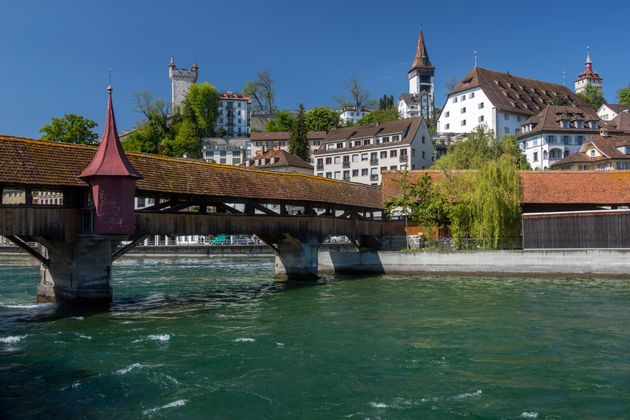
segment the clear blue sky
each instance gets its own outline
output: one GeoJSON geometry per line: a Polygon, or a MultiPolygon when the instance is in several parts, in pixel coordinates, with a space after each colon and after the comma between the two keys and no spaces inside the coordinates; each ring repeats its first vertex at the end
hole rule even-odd
{"type": "Polygon", "coordinates": [[[630,84],[630,59],[627,24],[630,13],[630,2],[623,0],[600,3],[589,1],[434,1],[248,0],[182,1],[140,0],[110,1],[22,0],[3,2],[0,11],[2,34],[0,41],[0,133],[38,138],[38,129],[53,117],[73,112],[97,121],[100,135],[105,113],[108,66],[113,68],[114,97],[119,131],[133,127],[141,116],[132,110],[132,93],[149,90],[154,96],[169,99],[168,58],[173,55],[179,68],[190,66],[196,57],[200,67],[200,81],[208,81],[221,90],[238,90],[261,69],[270,68],[276,82],[278,107],[295,109],[301,101],[308,107],[335,104],[331,97],[345,94],[343,85],[355,74],[375,98],[390,93],[396,97],[408,89],[407,72],[415,52],[419,26],[422,20],[431,61],[436,67],[437,105],[443,105],[446,81],[452,76],[463,77],[473,66],[473,50],[479,51],[479,66],[561,84],[563,69],[570,86],[584,65],[586,45],[590,46],[595,69],[604,79],[604,96],[613,103],[617,90],[630,84]]]}

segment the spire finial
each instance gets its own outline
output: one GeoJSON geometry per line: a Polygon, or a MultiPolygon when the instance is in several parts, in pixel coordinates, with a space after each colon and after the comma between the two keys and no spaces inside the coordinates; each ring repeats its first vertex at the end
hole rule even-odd
{"type": "Polygon", "coordinates": [[[110,66],[108,69],[108,82],[107,93],[111,95],[112,91],[113,91],[112,84],[112,70],[110,66]]]}
{"type": "Polygon", "coordinates": [[[562,74],[563,85],[566,86],[566,70],[565,72],[563,69],[562,74]]]}
{"type": "Polygon", "coordinates": [[[586,64],[592,64],[592,62],[590,56],[590,48],[591,47],[587,46],[587,55],[586,64]]]}
{"type": "Polygon", "coordinates": [[[475,50],[473,51],[474,57],[474,67],[477,68],[478,59],[477,50],[475,50]]]}
{"type": "Polygon", "coordinates": [[[171,56],[170,58],[169,67],[175,67],[174,58],[171,56]]]}

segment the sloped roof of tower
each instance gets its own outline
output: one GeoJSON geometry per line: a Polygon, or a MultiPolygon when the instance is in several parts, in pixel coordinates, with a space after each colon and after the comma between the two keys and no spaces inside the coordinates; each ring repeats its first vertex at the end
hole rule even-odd
{"type": "Polygon", "coordinates": [[[131,177],[141,179],[142,175],[136,171],[127,158],[123,150],[117,131],[112,100],[112,89],[108,86],[108,107],[106,117],[106,122],[103,137],[100,143],[97,151],[89,165],[85,168],[79,176],[81,178],[88,178],[96,176],[110,176],[131,177]]]}
{"type": "Polygon", "coordinates": [[[582,109],[590,109],[586,103],[570,90],[566,86],[517,76],[485,69],[475,66],[454,89],[449,93],[449,97],[454,94],[474,88],[480,87],[493,105],[499,110],[531,116],[540,113],[557,96],[564,98],[568,106],[575,106],[582,109]]]}
{"type": "Polygon", "coordinates": [[[420,30],[416,54],[410,71],[411,71],[417,68],[421,68],[434,69],[434,67],[431,63],[428,54],[422,30],[420,30]]]}

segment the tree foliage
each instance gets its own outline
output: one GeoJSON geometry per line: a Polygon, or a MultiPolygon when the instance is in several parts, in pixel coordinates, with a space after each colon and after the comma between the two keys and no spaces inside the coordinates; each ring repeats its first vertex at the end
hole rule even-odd
{"type": "Polygon", "coordinates": [[[397,108],[389,108],[389,109],[373,111],[363,117],[357,121],[357,125],[365,125],[385,122],[395,120],[399,118],[399,114],[397,108]]]}
{"type": "Polygon", "coordinates": [[[442,220],[448,220],[451,234],[456,245],[461,246],[464,238],[471,238],[477,246],[483,248],[498,248],[513,240],[520,232],[520,178],[517,171],[525,167],[520,151],[512,139],[496,141],[492,132],[481,129],[469,134],[457,147],[435,163],[443,171],[435,173],[435,180],[426,173],[415,181],[411,181],[409,174],[403,172],[398,180],[401,191],[399,197],[387,202],[386,207],[389,213],[402,209],[413,220],[425,228],[438,225],[442,220]],[[467,155],[471,160],[461,159],[467,155]],[[444,159],[450,155],[451,159],[444,159]]]}
{"type": "Polygon", "coordinates": [[[353,106],[357,108],[368,106],[370,99],[370,95],[369,91],[362,86],[360,81],[357,76],[352,76],[349,81],[345,85],[345,87],[350,96],[349,99],[344,96],[336,97],[334,98],[341,108],[343,108],[349,105],[353,106]]]}
{"type": "Polygon", "coordinates": [[[253,98],[255,100],[259,110],[263,110],[269,113],[273,113],[276,108],[275,105],[275,82],[271,74],[271,70],[265,69],[258,73],[256,79],[247,82],[242,92],[243,95],[253,98]]]}
{"type": "Polygon", "coordinates": [[[184,109],[185,109],[184,118],[191,121],[196,127],[198,134],[202,137],[209,137],[214,135],[214,129],[219,111],[219,93],[211,84],[206,82],[199,84],[193,84],[188,91],[184,109]]]}
{"type": "Polygon", "coordinates": [[[305,120],[308,131],[327,131],[340,125],[339,113],[337,111],[327,107],[316,107],[305,113],[305,120]]]}
{"type": "Polygon", "coordinates": [[[293,128],[294,118],[295,118],[293,113],[289,111],[278,111],[274,114],[274,118],[267,121],[264,126],[264,132],[270,132],[289,131],[293,128]]]}
{"type": "Polygon", "coordinates": [[[619,89],[617,93],[617,100],[619,104],[626,105],[630,105],[630,86],[628,87],[619,89]]]}
{"type": "Polygon", "coordinates": [[[606,101],[603,95],[601,87],[588,84],[583,92],[577,94],[578,98],[579,97],[590,106],[593,110],[597,111],[606,101]]]}
{"type": "Polygon", "coordinates": [[[294,120],[289,141],[288,152],[294,154],[306,161],[308,158],[308,148],[307,129],[305,119],[305,110],[303,104],[300,104],[298,113],[294,120]]]}
{"type": "Polygon", "coordinates": [[[393,95],[387,96],[388,95],[383,95],[383,97],[379,98],[379,110],[385,110],[390,109],[394,107],[394,99],[393,95]]]}
{"type": "Polygon", "coordinates": [[[97,123],[91,120],[75,114],[66,114],[60,118],[52,118],[51,123],[43,126],[39,130],[42,134],[42,140],[78,144],[98,144],[98,134],[91,130],[96,127],[97,123]]]}

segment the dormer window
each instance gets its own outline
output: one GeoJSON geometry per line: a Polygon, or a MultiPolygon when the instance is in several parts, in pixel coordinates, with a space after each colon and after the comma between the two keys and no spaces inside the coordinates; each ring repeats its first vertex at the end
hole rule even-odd
{"type": "Polygon", "coordinates": [[[561,120],[560,123],[561,128],[569,128],[569,120],[561,120]]]}
{"type": "Polygon", "coordinates": [[[579,120],[575,122],[575,123],[576,128],[580,128],[578,129],[584,128],[583,125],[583,121],[579,120]]]}
{"type": "Polygon", "coordinates": [[[594,149],[591,149],[590,152],[590,157],[595,157],[596,153],[594,149]]]}

